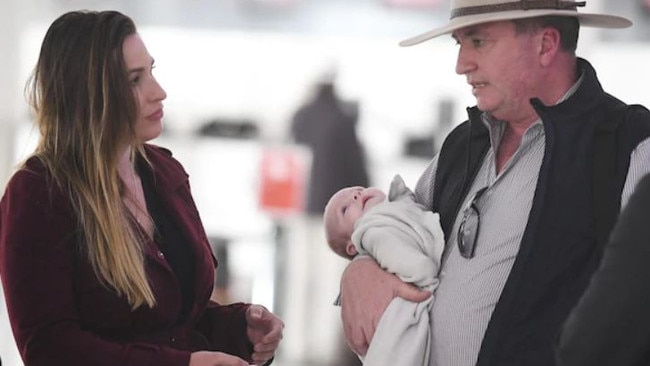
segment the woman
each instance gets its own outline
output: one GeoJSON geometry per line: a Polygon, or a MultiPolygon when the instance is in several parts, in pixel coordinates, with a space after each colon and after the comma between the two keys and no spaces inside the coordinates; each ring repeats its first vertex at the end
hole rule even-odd
{"type": "Polygon", "coordinates": [[[265,364],[272,358],[282,336],[283,322],[261,306],[241,303],[223,306],[210,301],[216,264],[190,192],[187,174],[168,150],[144,143],[161,135],[165,93],[152,74],[154,64],[131,19],[115,11],[66,13],[54,21],[47,32],[31,82],[32,101],[41,138],[36,150],[11,179],[0,205],[0,268],[12,330],[22,357],[28,366],[51,365],[125,365],[188,366],[265,364]]]}

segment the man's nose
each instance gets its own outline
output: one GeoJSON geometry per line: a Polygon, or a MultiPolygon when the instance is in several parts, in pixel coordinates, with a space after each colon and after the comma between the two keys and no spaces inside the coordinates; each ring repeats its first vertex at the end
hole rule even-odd
{"type": "Polygon", "coordinates": [[[466,74],[470,72],[475,66],[474,62],[471,59],[469,52],[466,51],[461,47],[458,52],[456,65],[455,72],[460,75],[466,74]]]}

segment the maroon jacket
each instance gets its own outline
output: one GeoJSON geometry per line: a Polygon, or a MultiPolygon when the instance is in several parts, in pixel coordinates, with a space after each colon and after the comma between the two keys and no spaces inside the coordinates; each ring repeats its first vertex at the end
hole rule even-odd
{"type": "Polygon", "coordinates": [[[0,269],[11,325],[19,350],[27,366],[73,366],[188,366],[191,351],[205,349],[226,352],[249,360],[252,347],[246,336],[245,312],[248,306],[242,303],[224,306],[209,301],[214,280],[215,261],[190,192],[187,173],[168,150],[148,145],[144,148],[153,166],[156,189],[168,212],[173,214],[195,256],[195,300],[187,320],[176,325],[181,305],[181,291],[172,270],[155,243],[149,242],[145,250],[146,271],[157,301],[155,308],[144,306],[132,311],[127,301],[100,283],[84,255],[79,252],[77,222],[68,197],[53,184],[42,163],[34,158],[28,160],[27,165],[13,176],[0,203],[0,269]]]}

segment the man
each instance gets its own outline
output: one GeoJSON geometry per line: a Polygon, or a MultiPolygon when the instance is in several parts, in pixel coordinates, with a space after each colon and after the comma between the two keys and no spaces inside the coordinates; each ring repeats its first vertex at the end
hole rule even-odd
{"type": "MultiPolygon", "coordinates": [[[[604,92],[590,63],[575,56],[579,25],[621,29],[632,24],[626,19],[614,16],[581,13],[576,10],[585,2],[546,0],[452,0],[450,24],[400,43],[407,47],[449,32],[459,45],[456,73],[465,75],[478,104],[469,110],[469,119],[449,134],[438,156],[434,158],[419,180],[416,190],[417,200],[439,214],[447,241],[432,313],[432,366],[545,366],[554,365],[554,347],[561,325],[585,288],[600,259],[601,247],[622,204],[650,165],[650,112],[641,106],[630,107],[604,92]]],[[[385,305],[396,295],[417,302],[429,297],[378,269],[373,261],[366,259],[351,262],[342,279],[342,314],[348,342],[355,351],[363,355],[385,305]]]]}

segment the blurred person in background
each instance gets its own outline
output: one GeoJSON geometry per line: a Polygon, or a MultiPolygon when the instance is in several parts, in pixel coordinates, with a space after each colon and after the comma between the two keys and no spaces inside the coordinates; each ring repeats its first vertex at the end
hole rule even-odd
{"type": "Polygon", "coordinates": [[[572,311],[564,325],[557,353],[559,366],[641,366],[650,364],[650,289],[648,282],[650,276],[650,226],[648,222],[650,217],[650,175],[646,175],[639,183],[617,222],[604,252],[600,266],[593,276],[590,283],[578,304],[572,311]]]}
{"type": "Polygon", "coordinates": [[[295,142],[306,146],[312,151],[312,161],[308,189],[306,210],[309,215],[321,216],[330,197],[342,188],[353,186],[368,186],[369,182],[366,164],[363,149],[357,137],[356,126],[358,119],[358,106],[353,103],[341,100],[337,94],[335,85],[336,71],[328,70],[315,85],[313,97],[295,112],[291,126],[291,133],[295,142]]]}
{"type": "Polygon", "coordinates": [[[32,101],[41,138],[35,152],[20,167],[8,184],[0,205],[0,269],[11,326],[20,353],[26,365],[78,365],[189,366],[266,364],[272,359],[282,337],[283,322],[260,305],[242,304],[221,305],[210,301],[216,264],[190,191],[187,174],[169,150],[145,143],[159,136],[162,131],[163,103],[166,94],[152,74],[154,63],[130,18],[115,11],[66,13],[53,22],[46,33],[32,80],[32,101]]]}
{"type": "MultiPolygon", "coordinates": [[[[451,0],[451,21],[446,25],[400,43],[407,47],[449,33],[458,45],[456,72],[465,76],[478,105],[468,109],[469,119],[454,129],[418,181],[415,191],[418,201],[440,215],[446,242],[432,314],[432,366],[549,366],[555,364],[555,346],[561,326],[586,287],[599,262],[601,246],[639,179],[650,170],[650,112],[642,106],[629,106],[604,91],[590,62],[575,55],[580,25],[619,29],[632,25],[629,20],[615,16],[578,12],[585,2],[533,0],[451,0]]],[[[425,300],[431,293],[419,291],[380,269],[376,262],[368,258],[352,261],[342,277],[342,314],[349,346],[364,355],[383,311],[396,295],[415,302],[425,300]]]]}

